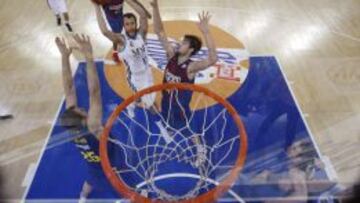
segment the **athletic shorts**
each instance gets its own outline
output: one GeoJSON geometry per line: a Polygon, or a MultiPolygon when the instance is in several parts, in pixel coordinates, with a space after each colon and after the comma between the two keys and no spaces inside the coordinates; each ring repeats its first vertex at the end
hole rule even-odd
{"type": "Polygon", "coordinates": [[[119,10],[118,14],[115,15],[110,11],[104,7],[104,12],[109,25],[112,31],[116,33],[121,33],[123,29],[123,13],[122,9],[120,10],[119,10]]]}
{"type": "Polygon", "coordinates": [[[50,8],[54,13],[55,15],[59,15],[63,13],[67,13],[68,11],[67,7],[66,0],[47,0],[48,2],[48,4],[50,8]]]}
{"type": "Polygon", "coordinates": [[[190,106],[190,102],[187,100],[182,99],[182,95],[176,96],[175,97],[176,93],[171,96],[172,95],[167,92],[164,91],[162,95],[161,109],[161,113],[164,119],[167,120],[169,125],[174,128],[177,129],[183,128],[187,124],[187,120],[190,118],[191,114],[190,106]]]}
{"type": "MultiPolygon", "coordinates": [[[[148,70],[142,73],[138,73],[134,74],[128,73],[128,83],[131,89],[135,92],[137,92],[152,86],[154,85],[153,81],[153,77],[152,73],[150,69],[148,69],[148,70]]],[[[155,91],[154,93],[144,95],[141,99],[141,102],[146,106],[144,107],[149,108],[154,105],[156,96],[156,95],[155,91]]]]}

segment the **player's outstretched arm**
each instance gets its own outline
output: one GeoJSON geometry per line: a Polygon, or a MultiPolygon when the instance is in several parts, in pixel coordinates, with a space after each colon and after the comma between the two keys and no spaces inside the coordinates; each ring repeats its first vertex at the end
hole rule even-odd
{"type": "Polygon", "coordinates": [[[102,128],[102,104],[101,95],[100,84],[95,64],[94,62],[93,51],[91,43],[89,36],[75,34],[74,37],[75,41],[78,43],[80,51],[81,51],[85,58],[87,63],[86,74],[87,72],[88,87],[90,98],[90,106],[88,114],[88,118],[87,122],[89,131],[98,136],[102,128]]]}
{"type": "Polygon", "coordinates": [[[154,31],[157,35],[163,46],[167,54],[168,59],[169,58],[172,58],[175,54],[175,49],[171,45],[167,38],[163,25],[161,18],[159,9],[158,2],[157,0],[153,0],[151,3],[151,4],[153,8],[153,13],[154,27],[154,31]]]}
{"type": "Polygon", "coordinates": [[[127,3],[139,14],[140,18],[140,24],[139,31],[145,40],[148,30],[148,17],[147,12],[145,8],[141,3],[136,1],[137,0],[126,0],[126,4],[127,3]]]}
{"type": "Polygon", "coordinates": [[[202,12],[199,16],[199,21],[198,26],[200,30],[204,36],[206,45],[208,49],[209,53],[208,54],[208,58],[204,60],[192,63],[189,67],[189,71],[188,73],[189,75],[194,74],[211,66],[215,64],[218,60],[216,48],[213,36],[211,34],[209,27],[209,22],[211,18],[210,14],[207,12],[202,12]]]}
{"type": "Polygon", "coordinates": [[[145,12],[148,19],[151,19],[152,17],[151,13],[144,7],[145,6],[138,1],[140,0],[132,0],[139,5],[145,12]]]}
{"type": "Polygon", "coordinates": [[[124,43],[124,41],[122,35],[120,34],[115,33],[109,30],[106,24],[106,22],[102,13],[100,5],[93,3],[93,4],[95,8],[97,21],[102,34],[106,37],[111,41],[118,44],[123,45],[124,43]]]}
{"type": "Polygon", "coordinates": [[[56,37],[55,41],[58,48],[62,56],[62,74],[64,93],[65,91],[66,108],[69,108],[77,105],[77,98],[75,88],[73,83],[72,74],[70,63],[70,56],[72,52],[72,48],[68,48],[63,38],[56,37]]]}

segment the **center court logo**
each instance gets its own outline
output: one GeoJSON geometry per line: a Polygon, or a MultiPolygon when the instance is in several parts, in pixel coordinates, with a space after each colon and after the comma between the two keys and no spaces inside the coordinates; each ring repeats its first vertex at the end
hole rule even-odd
{"type": "MultiPolygon", "coordinates": [[[[196,75],[195,83],[212,90],[221,96],[227,98],[238,91],[248,74],[249,68],[249,54],[240,41],[231,35],[219,28],[211,25],[211,31],[214,37],[217,48],[218,62],[213,66],[201,72],[196,75]]],[[[166,53],[156,35],[154,34],[148,34],[147,39],[147,45],[149,56],[150,64],[153,68],[154,84],[158,84],[162,83],[163,75],[163,71],[167,63],[166,53]]],[[[107,64],[105,67],[105,74],[109,84],[117,94],[123,98],[127,98],[133,94],[126,81],[126,74],[124,64],[113,65],[107,64]]],[[[177,46],[175,39],[180,39],[186,32],[178,32],[179,29],[174,29],[180,27],[188,33],[192,33],[201,36],[196,26],[196,22],[186,21],[168,21],[163,24],[168,33],[169,39],[173,46],[177,46]]],[[[204,47],[197,55],[193,57],[194,61],[206,58],[208,55],[208,50],[204,47]]],[[[209,100],[207,105],[214,105],[215,101],[209,100]]],[[[192,101],[196,101],[197,94],[194,94],[192,101]]],[[[201,109],[206,106],[198,106],[197,109],[201,109]]],[[[110,51],[107,58],[111,58],[111,53],[110,51]]]]}

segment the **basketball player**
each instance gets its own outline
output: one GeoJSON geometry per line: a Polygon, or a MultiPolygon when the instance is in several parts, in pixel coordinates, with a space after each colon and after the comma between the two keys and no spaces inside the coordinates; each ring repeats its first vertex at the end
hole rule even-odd
{"type": "MultiPolygon", "coordinates": [[[[168,60],[168,63],[165,69],[163,83],[189,83],[193,84],[195,81],[195,77],[198,72],[204,70],[213,65],[217,62],[217,54],[214,41],[209,29],[209,21],[211,17],[209,14],[204,12],[199,15],[199,21],[198,26],[204,37],[209,51],[209,55],[205,60],[197,61],[192,61],[191,57],[197,53],[201,49],[202,45],[201,39],[199,37],[192,35],[185,35],[177,50],[171,45],[164,30],[160,14],[157,0],[153,0],[151,4],[153,8],[154,30],[162,44],[166,52],[168,60]]],[[[173,92],[163,91],[162,97],[161,110],[163,115],[168,121],[170,125],[175,128],[180,129],[186,125],[186,118],[190,118],[190,103],[192,95],[192,91],[171,91],[173,92]]],[[[206,148],[200,144],[199,136],[195,136],[193,141],[197,146],[197,150],[198,156],[195,165],[199,166],[204,161],[206,153],[206,148]]]]}
{"type": "MultiPolygon", "coordinates": [[[[123,29],[123,6],[124,0],[111,0],[110,3],[103,5],[103,9],[107,20],[109,24],[112,31],[112,32],[116,33],[121,34],[123,29]]],[[[120,60],[118,56],[117,47],[117,43],[113,41],[113,59],[116,63],[120,63],[120,60]]],[[[142,7],[142,9],[146,11],[147,18],[151,16],[150,15],[142,5],[138,2],[134,0],[133,3],[136,3],[137,5],[142,7]]]]}
{"type": "MultiPolygon", "coordinates": [[[[103,9],[108,23],[112,31],[112,32],[121,34],[123,29],[123,6],[124,0],[111,0],[110,3],[103,5],[103,9]]],[[[120,63],[120,62],[117,51],[117,45],[114,41],[113,46],[113,59],[116,63],[120,63]]]]}
{"type": "MultiPolygon", "coordinates": [[[[120,34],[112,32],[108,30],[99,6],[95,4],[96,15],[101,32],[110,40],[118,46],[120,59],[122,59],[127,70],[127,74],[128,84],[133,91],[136,92],[151,86],[153,85],[153,77],[150,65],[149,66],[148,54],[146,44],[146,38],[148,30],[147,12],[142,5],[133,0],[125,0],[140,16],[140,25],[138,25],[136,16],[132,13],[126,13],[123,18],[124,22],[125,34],[120,34]]],[[[156,114],[157,108],[155,105],[155,101],[156,93],[148,94],[142,97],[138,103],[142,103],[151,113],[156,114]]],[[[155,122],[164,138],[168,143],[170,140],[167,132],[160,120],[160,118],[156,118],[155,122]]],[[[127,111],[131,119],[134,117],[135,104],[133,103],[127,107],[127,111]]]]}
{"type": "Polygon", "coordinates": [[[72,76],[69,58],[72,52],[72,48],[67,47],[64,39],[56,38],[56,44],[62,56],[62,69],[63,85],[65,93],[66,105],[66,111],[60,116],[59,121],[60,125],[65,128],[72,137],[75,137],[74,142],[76,146],[79,150],[87,163],[88,175],[82,189],[80,196],[80,202],[84,202],[87,197],[93,189],[100,189],[104,185],[108,185],[107,180],[101,168],[98,147],[99,149],[99,138],[103,128],[102,121],[102,115],[103,113],[99,80],[94,62],[91,42],[88,36],[83,36],[75,35],[74,38],[86,60],[87,65],[86,70],[90,100],[90,105],[88,113],[77,105],[77,98],[74,84],[72,80],[72,76]]]}
{"type": "Polygon", "coordinates": [[[62,23],[61,15],[63,15],[63,17],[65,21],[65,25],[68,31],[71,32],[73,31],[72,27],[69,22],[69,17],[66,0],[47,0],[48,5],[55,15],[57,20],[57,25],[61,27],[62,23]]]}

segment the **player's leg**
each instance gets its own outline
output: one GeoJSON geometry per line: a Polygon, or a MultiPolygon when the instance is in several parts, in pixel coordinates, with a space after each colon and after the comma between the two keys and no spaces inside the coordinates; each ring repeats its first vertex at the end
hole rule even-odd
{"type": "Polygon", "coordinates": [[[62,24],[61,13],[59,11],[58,7],[57,3],[58,4],[57,0],[47,0],[48,5],[51,10],[54,14],[56,18],[56,22],[58,26],[61,26],[62,24]]]}
{"type": "Polygon", "coordinates": [[[65,22],[65,25],[68,31],[70,32],[74,31],[73,30],[70,24],[69,19],[70,21],[68,11],[67,4],[66,0],[58,0],[57,4],[57,8],[58,12],[62,14],[65,22]]]}
{"type": "Polygon", "coordinates": [[[142,104],[144,105],[146,109],[148,109],[153,116],[154,120],[156,125],[160,131],[160,133],[166,142],[169,143],[173,141],[173,140],[170,134],[166,128],[165,127],[162,121],[159,113],[160,111],[158,106],[157,106],[155,101],[156,97],[156,93],[151,93],[153,94],[148,94],[142,97],[141,100],[142,104]]]}
{"type": "Polygon", "coordinates": [[[60,15],[56,15],[56,19],[58,27],[59,26],[63,25],[62,24],[61,16],[60,15]]]}
{"type": "Polygon", "coordinates": [[[196,152],[197,154],[196,159],[194,163],[195,166],[198,167],[202,165],[206,160],[206,156],[207,150],[204,144],[202,144],[200,137],[202,135],[196,135],[191,139],[193,143],[196,147],[196,152]]]}
{"type": "Polygon", "coordinates": [[[68,12],[64,12],[66,13],[63,13],[63,16],[65,21],[65,25],[69,32],[73,32],[72,26],[70,24],[70,20],[68,12]]]}
{"type": "MultiPolygon", "coordinates": [[[[156,93],[150,93],[152,94],[147,94],[142,97],[141,98],[139,102],[148,110],[149,110],[152,115],[156,125],[160,131],[160,133],[166,142],[169,143],[173,140],[172,139],[165,127],[161,119],[159,107],[157,106],[155,101],[156,99],[156,93]]],[[[133,86],[133,90],[138,91],[145,89],[154,85],[153,80],[153,76],[151,70],[139,75],[135,75],[132,78],[131,82],[131,86],[133,86]]]]}
{"type": "MultiPolygon", "coordinates": [[[[138,90],[136,83],[137,84],[136,76],[134,76],[132,72],[131,72],[128,67],[127,72],[127,79],[128,85],[131,89],[133,92],[137,92],[138,90]]],[[[136,105],[134,101],[133,103],[129,104],[126,109],[127,109],[128,116],[131,118],[134,118],[135,116],[135,111],[136,105]]],[[[135,102],[139,102],[141,101],[137,101],[135,102]]]]}
{"type": "Polygon", "coordinates": [[[0,116],[0,120],[6,120],[14,118],[13,117],[13,115],[9,114],[1,114],[0,116]]]}
{"type": "MultiPolygon", "coordinates": [[[[176,129],[182,129],[186,126],[190,125],[191,110],[190,105],[192,94],[192,92],[188,91],[173,91],[173,95],[168,98],[170,103],[168,106],[170,106],[169,112],[172,127],[176,129]]],[[[206,160],[206,156],[207,150],[205,146],[201,140],[201,135],[195,135],[188,131],[184,131],[184,136],[192,136],[191,140],[194,145],[196,149],[196,159],[194,162],[194,166],[197,167],[201,166],[206,160]]]]}
{"type": "Polygon", "coordinates": [[[91,193],[93,189],[91,185],[86,181],[85,181],[82,187],[82,190],[80,194],[80,198],[79,203],[85,203],[87,198],[88,198],[89,194],[91,193]]]}

